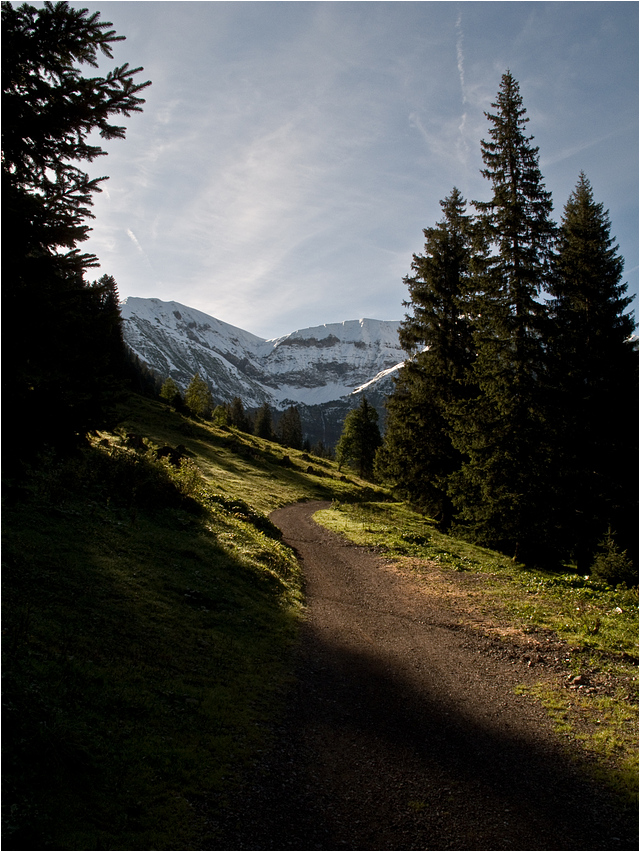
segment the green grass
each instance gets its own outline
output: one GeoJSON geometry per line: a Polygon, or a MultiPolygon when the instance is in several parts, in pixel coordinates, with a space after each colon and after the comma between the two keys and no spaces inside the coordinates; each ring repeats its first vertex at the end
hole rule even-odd
{"type": "Polygon", "coordinates": [[[232,428],[219,429],[207,423],[184,418],[168,407],[149,400],[137,398],[122,413],[121,431],[143,435],[157,446],[182,444],[191,452],[203,477],[217,493],[233,499],[240,498],[257,511],[268,513],[281,506],[301,500],[351,500],[366,497],[373,499],[385,499],[385,492],[372,486],[351,473],[346,476],[339,471],[335,462],[275,444],[232,428]]]}
{"type": "Polygon", "coordinates": [[[367,502],[356,504],[335,502],[330,509],[317,512],[314,519],[358,544],[373,547],[400,561],[423,578],[429,576],[442,603],[466,610],[476,628],[504,636],[540,633],[565,642],[564,664],[574,676],[586,673],[604,688],[591,694],[567,689],[566,676],[547,677],[525,691],[544,706],[560,732],[570,737],[573,757],[582,757],[585,770],[604,780],[627,800],[637,801],[638,779],[638,589],[614,588],[574,573],[559,573],[536,568],[533,572],[500,554],[438,532],[433,522],[413,511],[405,503],[367,502]],[[458,572],[476,575],[479,585],[461,588],[454,578],[458,572]]]}
{"type": "Polygon", "coordinates": [[[321,515],[322,521],[360,542],[410,560],[415,571],[421,560],[431,560],[447,572],[480,572],[486,580],[479,601],[488,618],[529,629],[546,624],[580,649],[575,666],[589,661],[628,674],[637,638],[637,601],[631,592],[609,590],[570,576],[526,572],[503,556],[439,534],[432,524],[402,504],[387,502],[389,495],[326,461],[236,431],[185,418],[161,404],[133,396],[121,410],[118,430],[94,436],[90,446],[71,459],[44,458],[23,478],[4,481],[3,580],[3,846],[14,849],[195,849],[215,844],[215,825],[242,774],[268,746],[271,726],[280,713],[291,681],[292,653],[303,612],[302,578],[297,562],[266,516],[273,509],[300,500],[332,500],[335,508],[321,515]],[[178,468],[155,458],[156,448],[183,445],[187,456],[178,468]]]}
{"type": "Polygon", "coordinates": [[[537,683],[532,687],[522,686],[516,690],[519,694],[530,695],[544,706],[552,720],[557,733],[568,738],[571,743],[581,745],[580,749],[570,747],[570,755],[581,763],[588,774],[615,790],[628,805],[638,808],[638,719],[637,704],[629,701],[627,690],[617,690],[617,694],[593,697],[559,690],[546,683],[537,683]]]}
{"type": "Polygon", "coordinates": [[[576,574],[565,574],[539,569],[532,571],[503,555],[439,532],[433,522],[414,511],[404,503],[368,502],[353,504],[336,502],[332,508],[315,514],[317,520],[359,544],[374,546],[392,555],[414,557],[456,572],[470,572],[484,575],[482,602],[485,611],[525,631],[535,628],[551,629],[573,645],[610,659],[625,661],[627,655],[637,659],[638,641],[638,589],[615,588],[576,574]]]}
{"type": "Polygon", "coordinates": [[[3,598],[4,846],[15,849],[200,849],[241,773],[267,745],[271,721],[278,715],[291,675],[292,654],[303,607],[300,567],[264,513],[289,501],[356,495],[363,487],[353,478],[344,482],[333,464],[294,453],[253,437],[187,420],[159,404],[136,398],[122,412],[122,424],[116,433],[96,435],[91,446],[72,459],[43,458],[26,478],[5,483],[3,549],[3,598]],[[155,458],[155,447],[182,443],[190,456],[177,468],[155,458]],[[127,446],[127,432],[145,437],[138,451],[127,446]],[[281,466],[287,453],[291,466],[281,466]]]}

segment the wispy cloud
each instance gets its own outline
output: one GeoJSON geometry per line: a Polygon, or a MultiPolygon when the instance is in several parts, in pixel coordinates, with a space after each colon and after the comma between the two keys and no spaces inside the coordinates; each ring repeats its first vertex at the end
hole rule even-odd
{"type": "Polygon", "coordinates": [[[462,14],[459,9],[456,20],[456,50],[457,66],[461,90],[463,110],[459,126],[458,125],[459,135],[458,145],[461,156],[466,160],[469,151],[469,147],[466,137],[466,132],[467,112],[465,108],[467,102],[467,98],[465,82],[463,44],[464,40],[462,28],[462,14]]]}
{"type": "Polygon", "coordinates": [[[625,128],[616,128],[616,129],[604,134],[599,135],[562,148],[549,156],[541,156],[540,161],[542,167],[556,164],[563,161],[574,157],[578,154],[613,138],[617,136],[623,132],[625,128]]]}
{"type": "Polygon", "coordinates": [[[465,104],[467,99],[466,96],[464,66],[463,39],[462,24],[462,15],[461,11],[458,11],[456,22],[456,49],[457,65],[463,104],[465,104]]]}
{"type": "MultiPolygon", "coordinates": [[[[488,132],[485,116],[507,62],[525,87],[524,97],[544,165],[558,164],[554,179],[575,154],[583,154],[591,181],[610,189],[614,175],[629,210],[629,162],[637,164],[637,130],[612,119],[611,95],[618,99],[617,116],[632,102],[637,108],[637,84],[624,53],[635,43],[626,26],[609,37],[582,22],[584,4],[400,3],[175,3],[156,3],[150,20],[147,3],[112,3],[107,14],[128,41],[118,45],[118,60],[142,65],[152,82],[143,114],[131,117],[126,141],[108,142],[109,156],[95,166],[111,175],[107,191],[96,197],[90,245],[123,293],[179,300],[267,337],[297,326],[366,315],[396,320],[402,313],[403,277],[409,270],[412,251],[422,251],[422,229],[442,216],[438,202],[457,184],[468,198],[484,198],[479,141],[488,132]],[[599,168],[599,143],[607,142],[606,167],[599,168]],[[592,69],[594,40],[605,60],[592,69]],[[565,57],[560,75],[557,56],[565,57]]],[[[610,4],[612,12],[592,3],[596,20],[631,19],[630,4],[610,4]]],[[[608,208],[616,199],[602,198],[608,208]]]]}

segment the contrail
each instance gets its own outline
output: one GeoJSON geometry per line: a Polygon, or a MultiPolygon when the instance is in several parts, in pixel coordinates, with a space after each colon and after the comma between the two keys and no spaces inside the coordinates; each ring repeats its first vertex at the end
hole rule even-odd
{"type": "Polygon", "coordinates": [[[151,270],[158,284],[161,284],[161,280],[157,274],[157,273],[147,254],[141,245],[139,241],[133,232],[130,228],[125,228],[127,235],[136,247],[140,253],[151,270]]]}
{"type": "Polygon", "coordinates": [[[146,259],[146,255],[134,233],[127,227],[126,232],[128,236],[137,248],[146,259]]]}
{"type": "Polygon", "coordinates": [[[463,35],[461,26],[462,18],[461,12],[459,10],[456,21],[456,31],[457,35],[456,46],[457,64],[462,94],[463,105],[467,100],[465,90],[464,62],[463,45],[463,35]]]}
{"type": "Polygon", "coordinates": [[[465,82],[463,45],[462,18],[460,9],[457,15],[455,27],[456,27],[456,47],[457,65],[460,83],[462,98],[463,111],[460,124],[458,128],[460,135],[460,142],[464,157],[468,152],[468,146],[465,139],[466,111],[464,107],[467,102],[465,82]]]}

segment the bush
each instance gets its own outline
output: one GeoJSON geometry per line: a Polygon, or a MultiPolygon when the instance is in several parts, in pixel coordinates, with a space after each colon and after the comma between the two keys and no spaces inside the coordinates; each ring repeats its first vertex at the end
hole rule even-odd
{"type": "Polygon", "coordinates": [[[591,574],[592,578],[605,581],[613,587],[623,583],[630,586],[638,586],[638,574],[632,561],[628,556],[626,551],[620,550],[615,541],[615,534],[609,529],[603,540],[600,542],[597,554],[591,567],[591,574]]]}

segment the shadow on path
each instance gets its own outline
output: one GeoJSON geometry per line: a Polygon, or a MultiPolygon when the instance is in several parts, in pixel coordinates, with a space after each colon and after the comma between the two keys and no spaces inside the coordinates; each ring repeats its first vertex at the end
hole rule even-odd
{"type": "Polygon", "coordinates": [[[226,849],[471,849],[475,850],[522,849],[637,849],[636,815],[623,812],[607,791],[586,780],[566,756],[541,711],[504,685],[515,682],[512,667],[507,674],[499,661],[480,660],[443,612],[424,610],[424,601],[409,592],[406,582],[385,574],[372,556],[325,531],[314,532],[310,517],[317,504],[288,516],[292,531],[281,518],[274,518],[303,558],[309,589],[309,610],[299,651],[297,687],[292,693],[288,716],[276,734],[274,746],[253,779],[249,780],[224,831],[226,849]]]}

